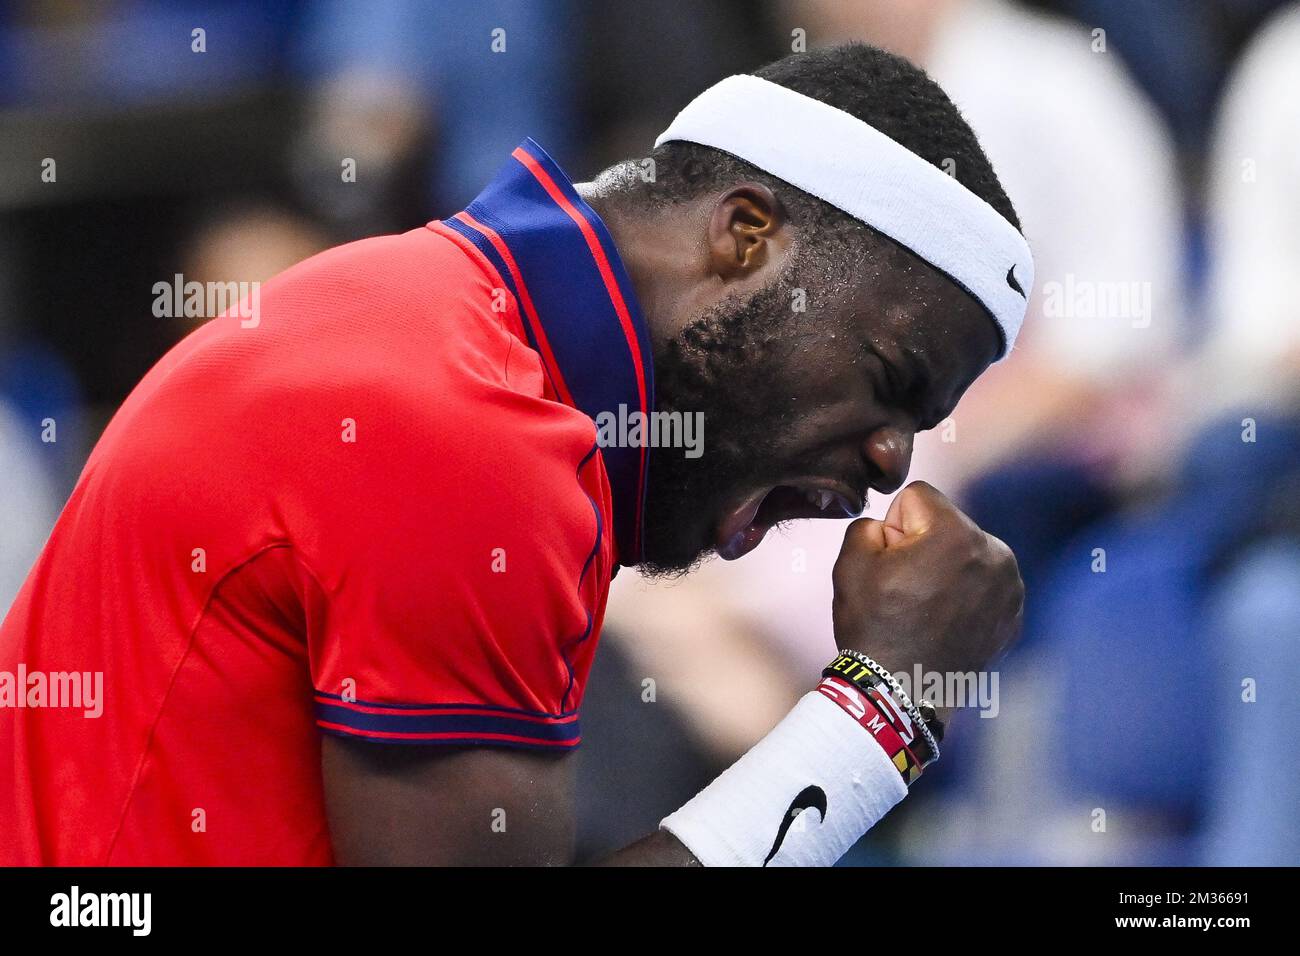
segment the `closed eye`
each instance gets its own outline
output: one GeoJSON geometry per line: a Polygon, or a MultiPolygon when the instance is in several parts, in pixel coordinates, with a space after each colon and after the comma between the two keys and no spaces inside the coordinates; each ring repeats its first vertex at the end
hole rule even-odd
{"type": "Polygon", "coordinates": [[[909,364],[911,374],[906,379],[896,366],[874,349],[870,349],[870,353],[877,361],[881,368],[884,382],[884,388],[873,386],[880,401],[888,407],[898,409],[908,414],[918,424],[917,431],[923,431],[936,426],[932,424],[922,426],[922,422],[926,420],[920,400],[928,383],[928,376],[923,373],[918,375],[916,371],[922,366],[913,359],[909,364]]]}
{"type": "Polygon", "coordinates": [[[890,407],[897,407],[903,394],[900,385],[900,379],[897,370],[878,352],[867,345],[866,350],[868,355],[874,359],[880,370],[879,374],[871,376],[872,389],[878,401],[883,405],[890,407]]]}

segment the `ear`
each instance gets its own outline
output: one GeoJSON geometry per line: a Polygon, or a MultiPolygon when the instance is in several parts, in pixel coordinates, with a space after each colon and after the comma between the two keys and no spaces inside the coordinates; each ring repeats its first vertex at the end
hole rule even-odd
{"type": "Polygon", "coordinates": [[[723,194],[715,203],[708,225],[708,247],[711,271],[725,281],[748,278],[761,272],[771,263],[782,258],[790,243],[790,230],[786,228],[787,218],[784,208],[770,189],[758,183],[742,183],[723,194]]]}

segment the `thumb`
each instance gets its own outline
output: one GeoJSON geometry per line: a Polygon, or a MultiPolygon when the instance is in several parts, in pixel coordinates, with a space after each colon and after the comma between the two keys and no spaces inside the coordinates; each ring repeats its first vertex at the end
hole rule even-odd
{"type": "Polygon", "coordinates": [[[926,482],[916,481],[903,488],[891,503],[884,520],[886,543],[892,547],[908,538],[922,534],[932,526],[942,511],[953,509],[952,504],[943,494],[926,482]]]}

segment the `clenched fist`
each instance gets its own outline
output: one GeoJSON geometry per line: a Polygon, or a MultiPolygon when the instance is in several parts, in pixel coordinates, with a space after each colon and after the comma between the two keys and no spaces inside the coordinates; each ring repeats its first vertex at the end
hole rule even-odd
{"type": "Polygon", "coordinates": [[[1010,644],[1019,629],[1025,591],[1013,553],[1002,541],[986,533],[935,488],[923,482],[913,482],[898,493],[883,521],[863,517],[850,525],[833,572],[834,591],[833,620],[838,646],[866,653],[892,671],[909,671],[918,663],[926,671],[953,672],[978,671],[1010,644]]]}

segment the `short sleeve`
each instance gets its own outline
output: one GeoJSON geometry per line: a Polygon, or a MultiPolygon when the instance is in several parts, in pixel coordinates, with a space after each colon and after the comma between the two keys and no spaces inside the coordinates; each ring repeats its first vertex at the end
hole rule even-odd
{"type": "Polygon", "coordinates": [[[590,420],[565,405],[459,378],[436,390],[440,400],[430,403],[428,386],[419,394],[394,395],[392,387],[345,391],[322,418],[323,453],[311,457],[322,485],[302,501],[295,517],[302,554],[323,595],[306,627],[318,727],[324,732],[385,743],[475,745],[562,749],[578,745],[580,703],[604,610],[613,558],[609,521],[610,491],[590,420]],[[340,441],[338,431],[348,419],[356,425],[352,442],[340,441]]]}

